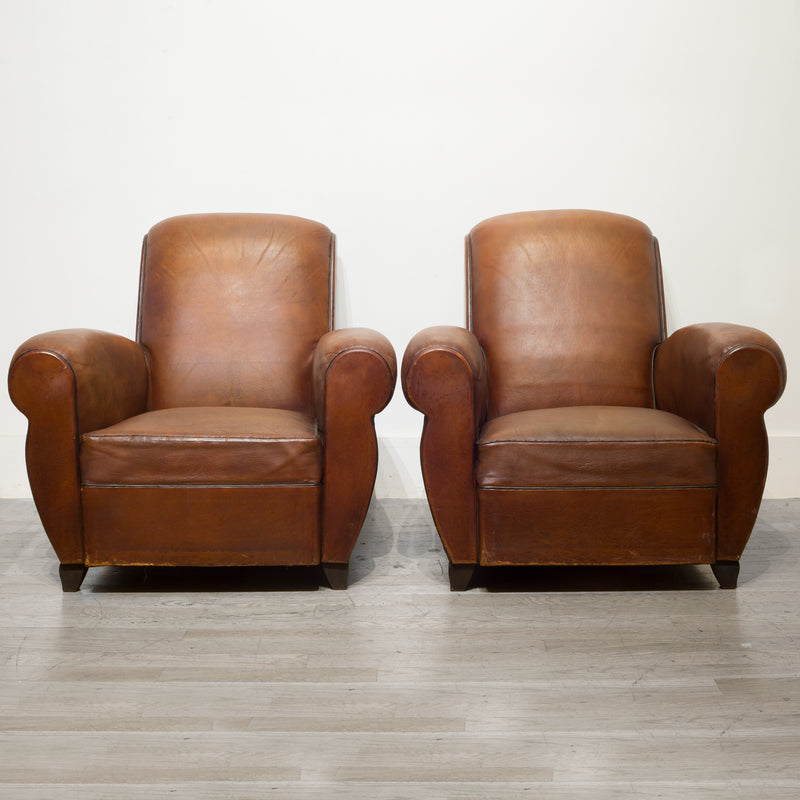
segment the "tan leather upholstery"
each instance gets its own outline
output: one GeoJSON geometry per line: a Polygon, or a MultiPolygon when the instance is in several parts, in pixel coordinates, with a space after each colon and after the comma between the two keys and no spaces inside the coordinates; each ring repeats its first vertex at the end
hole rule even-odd
{"type": "Polygon", "coordinates": [[[425,329],[410,342],[403,361],[403,387],[409,403],[426,415],[420,450],[423,474],[433,517],[451,563],[451,587],[464,589],[477,565],[526,564],[712,564],[722,585],[735,585],[738,563],[755,519],[766,476],[767,442],[762,415],[781,395],[785,382],[785,362],[775,342],[763,333],[737,325],[693,325],[666,337],[658,243],[644,224],[622,215],[588,211],[548,211],[504,215],[481,222],[467,237],[467,329],[444,327],[425,329]]]}
{"type": "Polygon", "coordinates": [[[620,487],[713,486],[716,481],[716,441],[707,434],[682,418],[667,412],[645,408],[614,406],[581,406],[541,409],[515,413],[492,419],[482,429],[477,445],[477,486],[482,487],[620,487]]]}
{"type": "Polygon", "coordinates": [[[82,436],[80,462],[83,485],[221,485],[320,484],[322,477],[322,445],[314,419],[298,412],[272,408],[226,407],[187,407],[155,410],[124,420],[110,427],[87,433],[82,436]]]}
{"type": "Polygon", "coordinates": [[[143,250],[138,339],[147,352],[150,372],[148,409],[190,406],[226,406],[277,407],[312,413],[311,366],[315,345],[332,324],[332,234],[323,225],[296,217],[271,216],[265,225],[265,215],[223,214],[168,219],[154,226],[147,236],[143,250]]]}
{"type": "Polygon", "coordinates": [[[56,331],[31,338],[16,351],[8,374],[11,399],[30,418],[26,457],[32,490],[44,526],[62,564],[63,587],[77,589],[87,566],[108,564],[259,565],[323,564],[332,583],[346,586],[346,565],[367,511],[378,463],[373,417],[391,398],[396,372],[395,354],[385,337],[366,329],[333,330],[334,237],[324,225],[295,217],[257,214],[217,214],[177,217],[160,222],[146,235],[142,255],[137,341],[95,331],[56,331]]]}
{"type": "Polygon", "coordinates": [[[468,238],[469,309],[470,327],[487,355],[490,417],[537,408],[586,405],[654,406],[650,372],[653,349],[663,337],[664,323],[659,262],[655,240],[646,226],[628,217],[560,212],[538,212],[505,215],[476,225],[468,238]]]}

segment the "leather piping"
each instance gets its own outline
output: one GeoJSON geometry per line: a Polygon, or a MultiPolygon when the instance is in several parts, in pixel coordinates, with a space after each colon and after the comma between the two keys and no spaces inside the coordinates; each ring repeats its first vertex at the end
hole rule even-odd
{"type": "Polygon", "coordinates": [[[690,484],[691,485],[645,486],[636,485],[614,486],[535,486],[529,487],[507,486],[477,486],[478,491],[566,491],[619,491],[642,490],[660,490],[669,491],[679,489],[717,489],[716,484],[690,484]]]}
{"type": "Polygon", "coordinates": [[[335,271],[336,249],[336,238],[335,234],[331,232],[329,248],[329,314],[328,331],[334,330],[335,320],[335,271]]]}

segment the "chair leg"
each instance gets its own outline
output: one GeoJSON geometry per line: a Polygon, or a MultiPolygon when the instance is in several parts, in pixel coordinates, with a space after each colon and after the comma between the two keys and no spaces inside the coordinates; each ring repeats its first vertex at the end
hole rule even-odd
{"type": "Polygon", "coordinates": [[[477,569],[477,564],[456,564],[450,563],[448,572],[451,591],[467,591],[477,569]]]}
{"type": "Polygon", "coordinates": [[[82,564],[59,564],[59,575],[61,580],[63,592],[77,592],[80,587],[88,569],[88,567],[82,564]]]}
{"type": "Polygon", "coordinates": [[[348,577],[349,563],[339,563],[333,564],[329,563],[327,564],[322,564],[322,568],[331,589],[340,590],[347,589],[348,583],[348,577]]]}
{"type": "Polygon", "coordinates": [[[711,565],[712,570],[722,589],[735,589],[737,586],[740,565],[738,561],[717,561],[711,565]]]}

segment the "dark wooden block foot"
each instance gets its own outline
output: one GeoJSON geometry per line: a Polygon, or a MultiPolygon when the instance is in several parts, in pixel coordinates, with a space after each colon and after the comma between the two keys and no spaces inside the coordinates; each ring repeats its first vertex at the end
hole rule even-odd
{"type": "Polygon", "coordinates": [[[477,568],[476,564],[451,564],[449,566],[449,578],[451,591],[466,591],[469,587],[472,581],[477,568]]]}
{"type": "Polygon", "coordinates": [[[88,567],[82,564],[59,564],[59,574],[62,584],[62,588],[63,592],[77,592],[80,587],[88,569],[88,567]]]}
{"type": "Polygon", "coordinates": [[[348,583],[348,577],[349,563],[343,564],[323,564],[322,568],[331,589],[340,590],[347,589],[348,583]]]}
{"type": "Polygon", "coordinates": [[[737,587],[740,565],[738,561],[719,561],[711,565],[712,570],[722,589],[734,589],[737,587]]]}

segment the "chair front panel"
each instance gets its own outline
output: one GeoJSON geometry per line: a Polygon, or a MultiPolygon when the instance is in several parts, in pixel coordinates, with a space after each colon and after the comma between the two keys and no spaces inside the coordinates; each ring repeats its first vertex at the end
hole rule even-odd
{"type": "Polygon", "coordinates": [[[202,406],[240,406],[284,408],[308,414],[312,412],[311,363],[316,342],[333,324],[332,280],[333,236],[324,225],[295,217],[261,214],[209,214],[170,218],[153,227],[146,238],[143,252],[137,337],[147,350],[150,370],[149,409],[202,406]]]}
{"type": "Polygon", "coordinates": [[[486,220],[475,227],[468,236],[468,323],[487,355],[490,418],[523,410],[562,406],[597,405],[653,406],[651,363],[653,349],[665,336],[660,266],[656,241],[646,225],[626,216],[593,211],[548,211],[511,214],[486,220]]]}
{"type": "Polygon", "coordinates": [[[715,561],[715,489],[703,487],[631,488],[596,488],[578,487],[570,489],[478,489],[480,540],[480,564],[490,566],[517,564],[547,565],[700,564],[715,561]]]}
{"type": "Polygon", "coordinates": [[[320,485],[296,486],[86,486],[81,489],[85,542],[85,563],[89,566],[110,565],[178,565],[182,566],[307,565],[320,563],[321,489],[320,485]]]}

